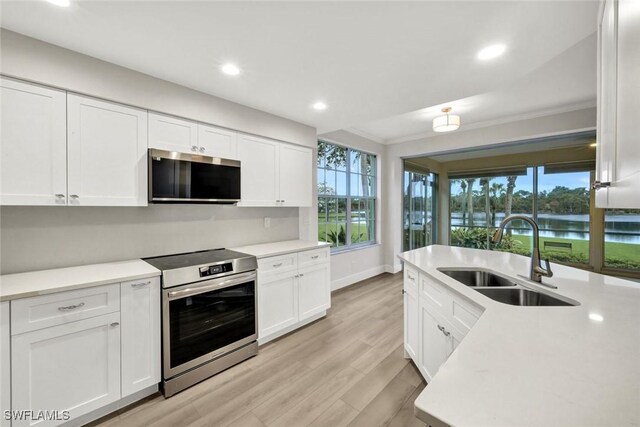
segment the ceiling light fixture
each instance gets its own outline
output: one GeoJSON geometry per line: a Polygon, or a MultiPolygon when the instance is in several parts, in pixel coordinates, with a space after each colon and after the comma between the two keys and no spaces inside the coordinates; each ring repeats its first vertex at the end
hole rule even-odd
{"type": "Polygon", "coordinates": [[[433,130],[436,132],[448,132],[457,130],[460,126],[461,121],[459,115],[450,114],[451,107],[442,108],[442,112],[446,115],[439,116],[433,119],[433,130]]]}
{"type": "Polygon", "coordinates": [[[312,105],[312,108],[318,111],[326,110],[327,106],[324,102],[318,101],[312,105]]]}
{"type": "Polygon", "coordinates": [[[60,7],[69,7],[70,5],[70,0],[46,0],[50,3],[60,7]]]}
{"type": "Polygon", "coordinates": [[[239,67],[234,64],[230,63],[226,63],[228,64],[224,64],[221,68],[221,71],[226,74],[231,76],[235,76],[239,75],[241,71],[240,71],[239,67]]]}
{"type": "Polygon", "coordinates": [[[477,58],[481,60],[486,60],[495,58],[501,55],[505,52],[506,48],[505,44],[495,44],[497,45],[492,45],[484,48],[477,53],[477,58]]]}
{"type": "Polygon", "coordinates": [[[589,316],[590,319],[595,321],[602,322],[604,319],[602,315],[595,313],[590,313],[589,316]]]}

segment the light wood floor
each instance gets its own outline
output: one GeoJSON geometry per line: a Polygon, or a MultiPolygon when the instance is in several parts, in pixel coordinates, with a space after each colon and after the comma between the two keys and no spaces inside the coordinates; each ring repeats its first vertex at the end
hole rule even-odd
{"type": "Polygon", "coordinates": [[[402,275],[384,274],[337,292],[332,296],[332,307],[327,317],[260,348],[259,355],[225,371],[168,399],[155,395],[121,411],[99,420],[93,425],[106,426],[223,426],[246,427],[279,426],[286,427],[309,426],[425,426],[413,415],[413,402],[426,385],[414,365],[403,358],[403,322],[402,275]]]}

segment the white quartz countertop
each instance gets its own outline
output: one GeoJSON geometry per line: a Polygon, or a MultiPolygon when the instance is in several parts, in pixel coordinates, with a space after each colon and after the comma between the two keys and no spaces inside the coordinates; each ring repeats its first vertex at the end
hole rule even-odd
{"type": "Polygon", "coordinates": [[[329,247],[331,245],[325,242],[299,240],[288,240],[290,241],[285,241],[246,246],[241,247],[229,248],[232,250],[256,256],[258,258],[280,255],[307,250],[329,247]]]}
{"type": "Polygon", "coordinates": [[[506,253],[435,245],[401,254],[400,258],[485,308],[484,313],[415,401],[416,415],[430,425],[486,426],[640,426],[640,284],[552,263],[554,277],[542,279],[559,287],[555,290],[541,289],[578,301],[581,305],[573,307],[519,307],[496,302],[438,271],[441,267],[479,267],[496,271],[523,281],[519,275],[528,275],[530,258],[506,253]]]}
{"type": "Polygon", "coordinates": [[[10,300],[47,294],[81,288],[157,276],[161,274],[156,268],[141,260],[124,261],[38,271],[4,275],[0,276],[0,301],[10,300]]]}

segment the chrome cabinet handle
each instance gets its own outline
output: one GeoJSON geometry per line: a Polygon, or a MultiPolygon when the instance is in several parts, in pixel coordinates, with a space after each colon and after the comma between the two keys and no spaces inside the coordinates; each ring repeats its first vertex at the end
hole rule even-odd
{"type": "Polygon", "coordinates": [[[192,151],[194,151],[194,152],[198,150],[198,147],[194,145],[194,146],[191,147],[192,151]]]}
{"type": "Polygon", "coordinates": [[[442,325],[437,325],[438,329],[446,336],[449,336],[450,334],[450,332],[446,331],[445,327],[441,326],[442,325]]]}
{"type": "Polygon", "coordinates": [[[403,288],[401,292],[403,295],[406,294],[406,292],[403,288]]]}
{"type": "Polygon", "coordinates": [[[414,281],[415,279],[415,277],[410,275],[409,272],[407,275],[408,279],[414,281]]]}
{"type": "Polygon", "coordinates": [[[79,199],[79,195],[75,194],[71,194],[69,197],[73,199],[79,199]]]}
{"type": "Polygon", "coordinates": [[[205,148],[204,147],[200,147],[199,150],[201,152],[205,152],[205,148]]]}
{"type": "Polygon", "coordinates": [[[274,264],[273,265],[274,268],[277,268],[283,265],[283,264],[281,261],[280,263],[274,264]]]}
{"type": "Polygon", "coordinates": [[[64,198],[65,196],[64,194],[58,193],[59,194],[55,194],[55,197],[59,199],[64,198]]]}
{"type": "Polygon", "coordinates": [[[76,309],[84,306],[85,304],[86,303],[82,302],[81,303],[74,305],[58,307],[58,310],[61,311],[68,311],[76,309]]]}
{"type": "Polygon", "coordinates": [[[312,256],[311,259],[318,259],[319,257],[319,255],[314,255],[316,256],[312,256]]]}
{"type": "Polygon", "coordinates": [[[119,325],[119,322],[114,322],[110,324],[111,327],[115,327],[119,325]]]}
{"type": "Polygon", "coordinates": [[[299,274],[299,277],[303,277],[305,275],[303,274],[299,274]]]}
{"type": "Polygon", "coordinates": [[[597,180],[595,181],[594,181],[591,188],[593,189],[591,190],[598,190],[602,188],[606,188],[611,186],[611,182],[607,181],[604,182],[597,180]]]}
{"type": "Polygon", "coordinates": [[[134,283],[130,285],[135,288],[136,288],[145,286],[150,284],[152,282],[150,281],[146,281],[148,282],[134,283]]]}

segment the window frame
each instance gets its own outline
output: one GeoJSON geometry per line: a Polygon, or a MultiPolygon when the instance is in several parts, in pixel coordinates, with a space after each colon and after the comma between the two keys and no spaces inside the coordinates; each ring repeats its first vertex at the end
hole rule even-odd
{"type": "MultiPolygon", "coordinates": [[[[378,232],[377,228],[378,224],[378,155],[367,151],[352,148],[335,142],[324,139],[318,139],[318,143],[328,144],[346,150],[345,155],[346,195],[338,194],[337,189],[334,195],[317,193],[318,204],[320,204],[320,199],[324,199],[328,214],[329,199],[336,199],[336,216],[338,211],[339,199],[345,200],[345,244],[340,246],[330,246],[331,253],[345,252],[378,244],[378,232]],[[372,169],[371,174],[365,174],[372,178],[372,195],[368,196],[351,195],[351,178],[352,174],[363,175],[358,171],[352,173],[351,164],[351,155],[354,151],[361,155],[372,156],[374,161],[371,164],[372,169]],[[374,236],[365,241],[352,242],[352,203],[354,199],[359,200],[372,201],[373,205],[371,210],[372,214],[372,218],[366,218],[369,229],[369,236],[374,236]]],[[[335,224],[338,226],[342,224],[340,221],[332,222],[318,218],[318,226],[335,224]]],[[[316,170],[331,170],[336,171],[336,169],[329,169],[324,166],[319,166],[316,161],[316,170]]],[[[326,233],[324,242],[326,242],[326,233]]]]}

